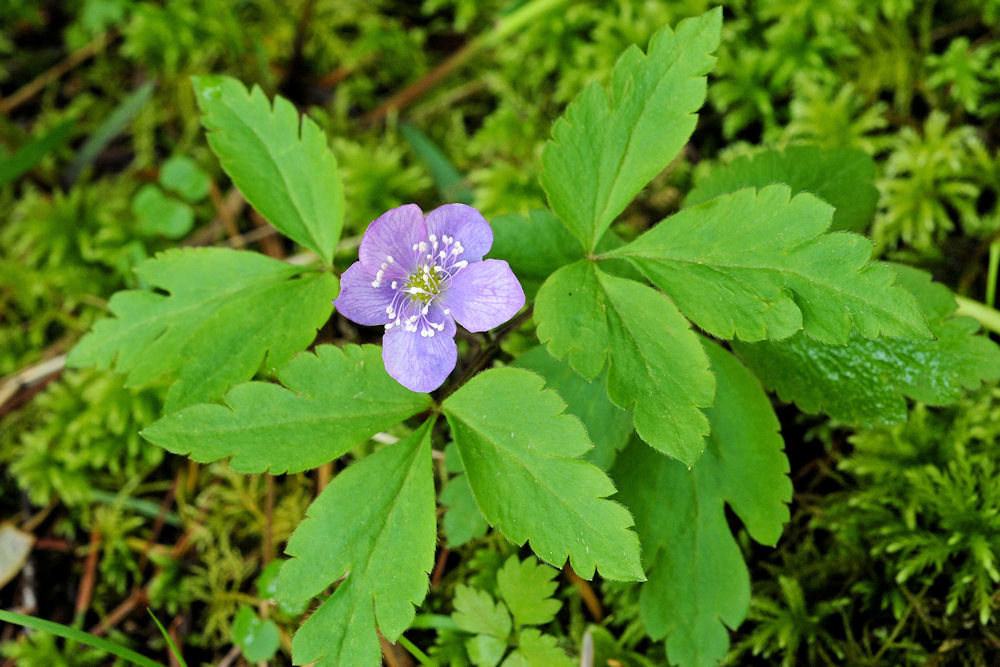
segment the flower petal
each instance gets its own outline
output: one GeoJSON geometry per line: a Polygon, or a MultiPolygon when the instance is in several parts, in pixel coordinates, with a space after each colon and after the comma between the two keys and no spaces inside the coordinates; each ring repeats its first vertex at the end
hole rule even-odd
{"type": "Polygon", "coordinates": [[[474,263],[456,273],[442,297],[442,304],[450,310],[450,314],[458,323],[471,332],[487,331],[505,322],[515,315],[524,305],[525,297],[523,290],[506,261],[491,259],[474,263]]]}
{"type": "Polygon", "coordinates": [[[479,211],[464,204],[455,203],[444,205],[433,210],[426,216],[427,235],[433,234],[440,238],[444,235],[450,236],[461,242],[464,250],[460,258],[471,262],[480,260],[491,249],[493,242],[493,232],[489,224],[479,211]]]}
{"type": "Polygon", "coordinates": [[[391,289],[389,280],[383,279],[379,288],[371,286],[376,276],[359,261],[354,263],[341,275],[339,296],[333,301],[337,311],[347,318],[359,324],[367,326],[383,325],[387,323],[388,317],[385,309],[392,302],[395,290],[391,289]]]}
{"type": "MultiPolygon", "coordinates": [[[[395,327],[385,332],[383,340],[383,359],[387,373],[405,387],[416,392],[429,392],[437,389],[454,369],[457,359],[457,348],[454,340],[455,326],[451,317],[445,317],[446,326],[444,332],[437,332],[431,337],[421,336],[420,331],[408,331],[403,327],[395,327]]],[[[431,321],[440,321],[432,316],[431,321]]]]}
{"type": "Polygon", "coordinates": [[[427,233],[422,210],[415,204],[409,204],[386,211],[370,224],[361,241],[359,249],[359,261],[373,274],[387,261],[387,257],[392,257],[394,261],[387,264],[396,264],[403,274],[409,274],[416,270],[418,253],[412,249],[412,245],[426,240],[427,233]]]}

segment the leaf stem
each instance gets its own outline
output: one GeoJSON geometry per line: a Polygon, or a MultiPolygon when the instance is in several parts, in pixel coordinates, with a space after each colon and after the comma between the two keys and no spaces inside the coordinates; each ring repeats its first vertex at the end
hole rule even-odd
{"type": "Polygon", "coordinates": [[[954,296],[958,305],[956,315],[972,317],[978,321],[987,330],[1000,334],[1000,311],[997,310],[977,301],[957,295],[954,296]]]}
{"type": "Polygon", "coordinates": [[[428,656],[411,642],[403,635],[400,635],[397,641],[402,646],[417,659],[420,664],[432,667],[437,667],[437,663],[428,656]]]}

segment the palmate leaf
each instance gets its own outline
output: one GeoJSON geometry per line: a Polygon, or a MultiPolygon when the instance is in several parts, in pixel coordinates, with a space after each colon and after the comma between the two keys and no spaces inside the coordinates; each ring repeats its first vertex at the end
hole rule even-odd
{"type": "Polygon", "coordinates": [[[792,489],[778,423],[770,403],[759,383],[737,360],[713,343],[705,343],[717,380],[716,405],[707,411],[713,428],[706,453],[691,470],[635,441],[619,456],[612,474],[620,488],[619,497],[635,514],[648,579],[640,593],[640,613],[649,635],[655,639],[666,638],[669,660],[680,665],[716,665],[729,648],[726,627],[736,628],[746,616],[750,598],[749,574],[726,518],[724,506],[727,502],[745,524],[752,538],[764,544],[775,544],[789,515],[788,507],[792,489]]]}
{"type": "Polygon", "coordinates": [[[584,257],[584,249],[553,213],[546,209],[531,210],[527,215],[509,214],[498,216],[491,221],[494,233],[494,244],[488,256],[507,261],[523,287],[526,297],[530,301],[547,278],[559,268],[584,257]]]}
{"type": "Polygon", "coordinates": [[[932,282],[928,274],[900,265],[892,265],[902,285],[915,295],[935,338],[928,340],[905,340],[885,338],[870,340],[854,335],[847,345],[825,345],[800,334],[784,341],[753,344],[735,343],[734,348],[763,382],[785,401],[794,401],[804,412],[823,412],[838,420],[868,426],[898,423],[907,419],[906,397],[932,405],[944,405],[957,401],[965,390],[974,389],[984,382],[1000,379],[1000,349],[985,336],[977,335],[979,324],[970,318],[954,317],[956,302],[947,288],[932,282]]]}
{"type": "Polygon", "coordinates": [[[833,208],[806,192],[793,197],[787,185],[772,185],[757,191],[749,188],[685,209],[643,234],[632,243],[607,253],[608,257],[628,257],[698,325],[713,336],[751,341],[787,338],[802,328],[811,338],[827,343],[847,343],[852,327],[865,337],[887,336],[929,339],[930,333],[912,295],[893,283],[896,274],[883,265],[870,263],[871,242],[860,236],[846,233],[826,234],[833,208]]]}
{"type": "Polygon", "coordinates": [[[334,275],[288,264],[252,252],[213,248],[169,250],[137,266],[136,275],[150,286],[170,292],[169,296],[146,290],[121,291],[112,296],[108,307],[115,317],[99,321],[71,352],[66,363],[76,367],[97,366],[127,373],[127,386],[141,386],[165,377],[177,380],[167,393],[166,412],[221,396],[232,384],[251,379],[267,356],[267,367],[274,370],[312,342],[318,329],[332,314],[331,298],[337,294],[338,282],[334,275]]]}
{"type": "Polygon", "coordinates": [[[721,30],[722,8],[717,8],[699,17],[680,22],[675,33],[667,27],[653,35],[646,54],[634,46],[624,52],[614,67],[608,92],[595,81],[585,88],[553,126],[551,139],[544,148],[541,181],[553,210],[588,250],[593,250],[609,225],[640,190],[676,156],[695,128],[697,111],[705,100],[707,75],[716,60],[710,55],[718,46],[721,30]]]}
{"type": "Polygon", "coordinates": [[[332,264],[333,252],[340,235],[344,213],[344,200],[336,159],[329,148],[324,132],[308,117],[301,117],[291,102],[276,96],[272,105],[258,86],[249,91],[237,80],[220,76],[193,77],[193,82],[210,146],[219,158],[223,168],[249,203],[283,234],[316,252],[327,265],[332,264]]]}
{"type": "Polygon", "coordinates": [[[301,354],[277,372],[284,387],[266,382],[252,382],[235,386],[225,397],[226,405],[210,404],[194,405],[164,417],[142,431],[143,437],[171,452],[188,455],[195,461],[206,462],[232,456],[230,466],[240,472],[269,472],[276,474],[306,470],[335,459],[370,436],[430,407],[430,396],[412,392],[401,386],[384,371],[380,347],[347,345],[343,350],[324,344],[313,354],[301,354]]]}
{"type": "Polygon", "coordinates": [[[537,563],[533,557],[520,561],[516,555],[511,555],[497,573],[497,590],[506,603],[517,625],[541,625],[551,621],[562,605],[561,601],[552,597],[558,585],[553,580],[559,571],[547,566],[537,563]]]}
{"type": "Polygon", "coordinates": [[[277,598],[288,605],[312,598],[346,575],[333,594],[305,621],[293,638],[293,657],[295,664],[340,665],[379,665],[381,654],[376,629],[392,642],[411,624],[415,614],[414,605],[420,605],[428,589],[429,573],[433,565],[436,536],[434,490],[430,439],[433,420],[429,420],[411,435],[355,463],[336,476],[307,510],[307,517],[290,538],[286,551],[292,558],[283,565],[279,577],[277,598]]]}
{"type": "Polygon", "coordinates": [[[724,194],[732,193],[747,187],[763,188],[768,185],[782,183],[790,187],[793,194],[808,192],[817,195],[835,208],[830,231],[862,232],[872,220],[879,193],[872,183],[875,169],[873,159],[864,152],[846,147],[828,148],[807,145],[789,147],[783,150],[772,150],[738,158],[728,165],[716,167],[686,196],[684,203],[685,207],[697,205],[724,194]]]}
{"type": "Polygon", "coordinates": [[[708,432],[708,422],[701,409],[713,405],[714,379],[708,368],[708,360],[689,324],[669,299],[652,288],[634,281],[606,274],[591,262],[582,261],[562,268],[549,278],[538,293],[535,309],[538,336],[555,358],[567,357],[574,369],[589,380],[597,377],[609,357],[608,390],[610,399],[623,408],[633,407],[633,423],[640,436],[653,447],[690,465],[697,460],[704,448],[704,437],[708,432]]]}
{"type": "Polygon", "coordinates": [[[443,407],[476,501],[486,520],[516,545],[530,540],[533,551],[543,560],[559,568],[568,556],[573,567],[582,577],[592,577],[596,567],[606,579],[635,580],[642,578],[636,535],[630,530],[631,519],[623,507],[605,498],[616,491],[607,476],[593,465],[577,458],[592,446],[579,420],[563,413],[566,404],[552,390],[543,390],[543,379],[522,369],[506,368],[482,372],[445,400],[443,407]]]}

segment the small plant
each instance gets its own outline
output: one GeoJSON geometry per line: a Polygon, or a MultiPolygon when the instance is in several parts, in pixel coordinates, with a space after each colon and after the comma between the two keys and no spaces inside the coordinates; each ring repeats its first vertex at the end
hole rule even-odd
{"type": "MultiPolygon", "coordinates": [[[[731,507],[755,542],[774,546],[788,517],[791,484],[777,419],[761,383],[803,408],[857,421],[897,422],[906,419],[906,397],[943,404],[1000,373],[1000,352],[967,320],[955,317],[951,295],[920,272],[871,260],[871,242],[843,229],[861,229],[872,204],[870,163],[856,153],[807,148],[756,158],[765,170],[739,164],[694,191],[680,212],[649,227],[626,229],[613,224],[638,194],[679,155],[695,128],[722,31],[722,11],[716,9],[653,34],[646,51],[632,45],[617,59],[606,86],[589,82],[556,122],[541,155],[540,185],[549,208],[486,219],[469,206],[447,204],[424,217],[416,206],[397,207],[376,220],[360,243],[358,262],[338,275],[348,204],[326,135],[287,101],[223,76],[195,77],[194,85],[211,149],[250,205],[307,253],[292,264],[249,251],[201,248],[170,249],[136,267],[141,287],[113,295],[110,312],[70,353],[70,365],[116,369],[131,387],[168,383],[163,417],[141,432],[148,441],[198,462],[227,461],[234,472],[278,475],[335,465],[339,468],[288,540],[275,594],[280,605],[312,608],[291,642],[296,664],[378,664],[381,637],[401,643],[427,593],[437,540],[437,504],[451,504],[449,538],[458,543],[488,527],[555,568],[569,564],[580,577],[639,582],[639,615],[651,640],[664,642],[669,661],[687,665],[711,663],[727,654],[729,628],[739,627],[750,607],[750,575],[725,513],[731,507]],[[453,446],[444,498],[436,498],[434,453],[453,446]],[[346,320],[384,327],[375,332],[354,329],[346,320]],[[452,318],[472,332],[456,341],[452,318]]],[[[569,661],[556,639],[537,630],[557,612],[547,592],[553,571],[529,561],[509,560],[496,576],[497,595],[467,585],[456,589],[454,619],[469,659],[479,664],[569,661]]],[[[536,0],[512,12],[504,26],[511,31],[557,1],[536,0]]],[[[245,605],[235,630],[272,627],[245,605]]]]}

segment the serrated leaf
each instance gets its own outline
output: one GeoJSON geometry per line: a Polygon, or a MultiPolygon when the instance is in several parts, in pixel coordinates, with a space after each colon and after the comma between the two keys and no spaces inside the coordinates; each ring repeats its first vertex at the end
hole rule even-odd
{"type": "Polygon", "coordinates": [[[713,344],[706,345],[718,380],[716,405],[708,411],[713,428],[706,453],[691,470],[635,441],[618,458],[613,474],[620,487],[620,498],[635,512],[648,579],[640,593],[640,613],[649,635],[655,639],[666,638],[670,662],[688,665],[715,665],[725,654],[729,645],[726,627],[736,628],[746,616],[750,597],[749,574],[726,518],[723,504],[730,503],[756,538],[772,543],[789,517],[786,504],[791,498],[791,485],[787,476],[789,467],[777,431],[778,424],[767,398],[756,379],[730,355],[713,344]]]}
{"type": "Polygon", "coordinates": [[[494,243],[488,257],[506,260],[520,282],[528,300],[532,300],[540,287],[549,276],[563,266],[581,259],[584,255],[583,247],[552,212],[546,209],[531,210],[527,215],[509,214],[498,216],[491,221],[494,234],[494,243]]]}
{"type": "Polygon", "coordinates": [[[833,208],[806,192],[793,197],[787,185],[771,185],[760,190],[746,189],[679,212],[624,247],[608,252],[607,257],[628,257],[698,325],[713,336],[751,341],[787,338],[801,329],[817,341],[846,344],[853,326],[864,337],[890,336],[928,339],[930,334],[913,297],[900,286],[893,286],[895,273],[871,261],[871,241],[850,233],[824,234],[830,223],[833,208]]]}
{"type": "Polygon", "coordinates": [[[249,203],[277,229],[298,243],[315,251],[326,264],[332,264],[333,251],[340,235],[344,213],[343,191],[336,160],[321,129],[309,117],[300,117],[295,107],[286,99],[276,96],[272,105],[258,86],[249,91],[238,80],[220,76],[201,76],[192,79],[210,147],[218,157],[223,168],[249,203]]]}
{"type": "Polygon", "coordinates": [[[137,277],[154,288],[169,292],[169,296],[146,290],[121,291],[112,296],[108,307],[115,317],[99,321],[71,352],[67,361],[70,366],[108,368],[127,374],[127,386],[141,386],[165,377],[177,380],[168,392],[165,410],[170,412],[191,404],[220,397],[232,384],[252,378],[266,358],[268,369],[276,368],[311,343],[318,328],[329,319],[339,283],[332,274],[312,271],[251,252],[214,248],[169,250],[137,266],[137,277]]]}
{"type": "Polygon", "coordinates": [[[846,346],[823,344],[800,334],[785,341],[752,344],[734,343],[734,348],[768,388],[776,391],[782,400],[794,402],[806,413],[823,412],[838,420],[865,426],[874,426],[904,422],[907,417],[906,397],[932,405],[945,405],[957,401],[964,391],[1000,378],[1000,349],[986,336],[976,335],[980,327],[974,319],[953,316],[956,306],[954,299],[944,286],[931,282],[928,274],[903,266],[891,265],[899,276],[899,282],[915,295],[934,335],[931,340],[865,339],[855,334],[846,346]]]}
{"type": "Polygon", "coordinates": [[[518,625],[542,625],[552,620],[562,605],[561,601],[552,597],[558,584],[553,580],[557,573],[553,568],[538,564],[534,558],[528,558],[521,562],[517,555],[512,555],[497,573],[497,589],[518,625]]]}
{"type": "Polygon", "coordinates": [[[306,470],[335,459],[380,430],[388,428],[430,406],[429,396],[412,392],[398,384],[384,371],[380,347],[347,345],[343,350],[323,344],[313,354],[303,353],[278,371],[278,378],[284,386],[263,382],[252,382],[235,386],[225,397],[226,405],[210,404],[195,405],[165,416],[142,431],[143,437],[171,452],[189,455],[194,461],[207,462],[231,456],[230,467],[240,472],[269,472],[276,474],[306,470]]]}
{"type": "Polygon", "coordinates": [[[606,475],[591,464],[576,458],[592,447],[579,420],[563,413],[566,405],[552,390],[543,390],[543,379],[522,369],[504,368],[484,371],[446,399],[442,407],[447,418],[475,499],[487,521],[518,546],[530,539],[535,554],[548,563],[561,567],[568,555],[573,567],[582,577],[592,577],[596,567],[605,578],[631,581],[641,578],[636,535],[629,530],[632,521],[623,507],[605,498],[616,491],[606,475]]]}
{"type": "Polygon", "coordinates": [[[502,602],[496,602],[487,592],[458,583],[453,601],[454,612],[452,618],[458,627],[469,633],[483,634],[502,639],[508,638],[512,628],[510,613],[502,602]]]}
{"type": "Polygon", "coordinates": [[[793,194],[809,191],[835,207],[830,231],[861,232],[871,222],[878,198],[878,191],[873,185],[874,163],[871,157],[862,151],[846,147],[824,148],[816,146],[792,146],[782,150],[772,150],[738,158],[730,164],[713,168],[685,198],[684,207],[697,205],[719,196],[750,187],[762,188],[768,185],[782,183],[789,186],[793,194]]]}
{"type": "Polygon", "coordinates": [[[288,604],[313,597],[342,577],[347,577],[298,630],[293,640],[293,659],[297,665],[315,661],[317,665],[379,665],[381,655],[376,627],[390,641],[395,641],[415,617],[414,605],[422,603],[428,589],[436,542],[434,488],[430,442],[432,419],[409,436],[370,455],[339,473],[307,510],[307,517],[291,536],[285,552],[292,557],[280,570],[278,598],[288,604]]]}
{"type": "Polygon", "coordinates": [[[595,81],[585,88],[553,126],[552,137],[543,150],[543,170],[540,180],[553,210],[589,251],[594,249],[603,233],[634,196],[676,156],[695,128],[698,110],[706,98],[706,76],[716,61],[710,54],[718,47],[721,30],[721,7],[680,23],[675,33],[666,27],[654,35],[645,54],[636,46],[626,50],[615,65],[608,92],[595,81]]]}
{"type": "Polygon", "coordinates": [[[556,638],[549,635],[544,635],[536,629],[531,628],[521,631],[519,637],[519,646],[502,662],[502,667],[572,667],[575,663],[558,647],[556,638]]]}
{"type": "Polygon", "coordinates": [[[708,360],[689,324],[669,299],[648,286],[604,273],[592,263],[584,261],[559,269],[543,286],[536,299],[535,318],[538,324],[537,335],[555,358],[567,357],[571,365],[586,378],[595,378],[603,366],[605,357],[610,357],[607,383],[610,399],[623,408],[633,407],[633,422],[638,433],[651,446],[690,465],[696,461],[704,447],[704,437],[708,432],[708,422],[700,409],[713,404],[714,380],[708,369],[708,360]]]}
{"type": "Polygon", "coordinates": [[[495,667],[502,659],[508,648],[506,640],[488,635],[480,634],[465,640],[465,645],[470,661],[477,667],[495,667]]]}
{"type": "Polygon", "coordinates": [[[450,548],[455,548],[486,534],[488,525],[477,506],[467,479],[463,473],[450,479],[442,489],[439,499],[441,504],[447,507],[442,520],[442,528],[450,548]]]}
{"type": "Polygon", "coordinates": [[[547,387],[555,390],[567,404],[567,412],[579,418],[586,428],[594,447],[581,457],[593,463],[603,470],[610,468],[616,455],[627,443],[632,432],[632,419],[630,414],[610,401],[607,394],[606,377],[602,376],[589,381],[575,372],[567,361],[555,359],[546,350],[544,346],[539,346],[519,356],[513,365],[535,372],[543,377],[547,387]]]}

